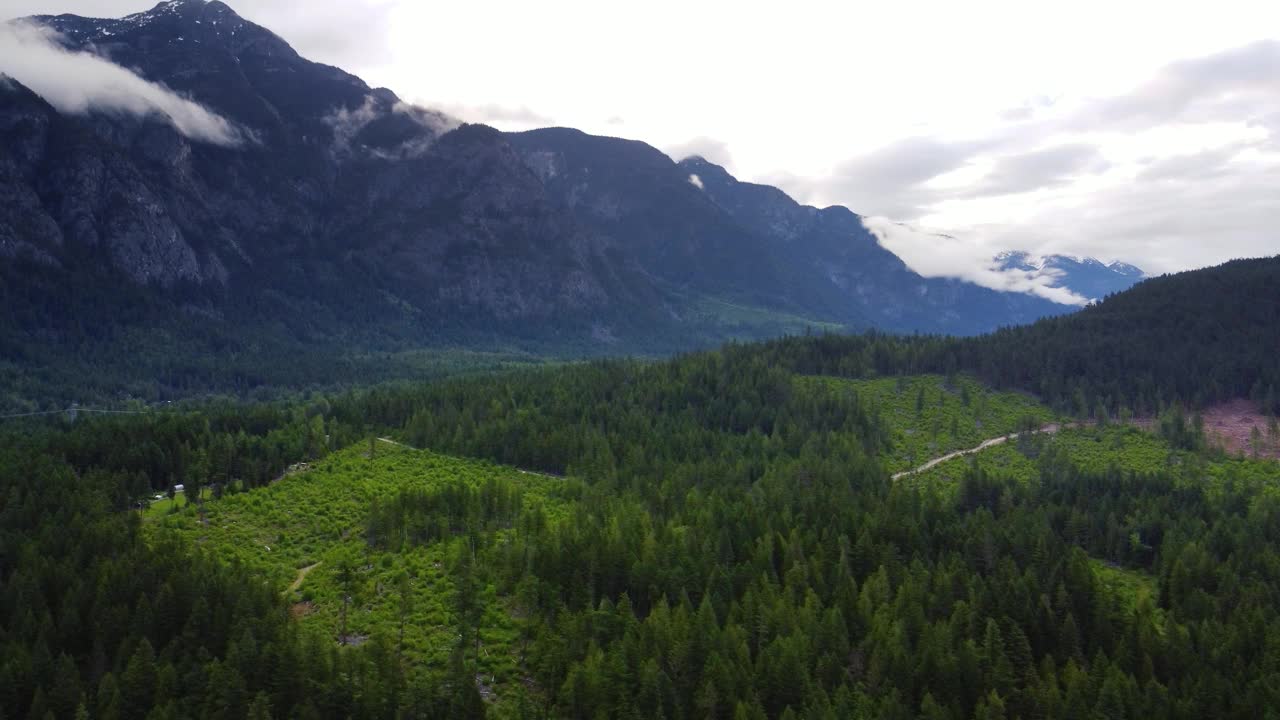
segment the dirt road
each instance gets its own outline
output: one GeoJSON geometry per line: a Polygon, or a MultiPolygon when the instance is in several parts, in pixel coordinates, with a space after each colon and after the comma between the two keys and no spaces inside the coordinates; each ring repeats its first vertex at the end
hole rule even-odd
{"type": "MultiPolygon", "coordinates": [[[[957,451],[935,458],[916,468],[894,474],[891,480],[896,480],[926,471],[940,464],[956,458],[974,454],[993,446],[999,445],[1019,437],[1023,433],[1014,433],[990,439],[973,448],[957,451]]],[[[1035,432],[1050,434],[1057,432],[1065,427],[1073,427],[1074,423],[1065,426],[1055,423],[1041,427],[1035,432]]]]}

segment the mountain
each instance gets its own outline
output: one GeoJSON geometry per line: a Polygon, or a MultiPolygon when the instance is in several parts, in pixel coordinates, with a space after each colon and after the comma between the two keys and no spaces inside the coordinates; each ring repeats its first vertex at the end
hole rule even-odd
{"type": "Polygon", "coordinates": [[[363,372],[333,365],[336,357],[372,362],[373,354],[424,347],[523,348],[555,353],[666,352],[746,336],[799,332],[809,327],[970,334],[1072,310],[1029,295],[996,292],[958,281],[921,278],[876,242],[852,211],[801,206],[776,189],[742,182],[698,157],[675,162],[647,144],[556,128],[509,135],[406,104],[393,92],[300,56],[282,39],[216,1],[172,0],[124,19],[37,16],[63,50],[107,59],[186,104],[176,111],[133,112],[116,107],[64,113],[17,79],[0,81],[0,297],[11,311],[0,325],[0,367],[18,377],[34,366],[72,382],[84,376],[83,357],[95,356],[95,374],[145,379],[169,387],[251,387],[280,380],[280,356],[312,358],[291,364],[330,379],[363,372]],[[211,114],[221,123],[213,141],[188,127],[211,114]]]}
{"type": "Polygon", "coordinates": [[[1002,293],[957,280],[922,278],[876,241],[857,215],[843,207],[816,208],[801,205],[776,188],[738,181],[722,168],[696,156],[676,162],[645,143],[589,135],[568,128],[549,128],[508,135],[512,143],[545,183],[549,193],[587,225],[617,239],[634,252],[641,265],[669,288],[725,297],[738,301],[833,320],[853,328],[875,327],[893,330],[971,334],[1065,312],[1067,308],[1029,295],[1002,293]]]}
{"type": "Polygon", "coordinates": [[[1132,265],[1117,261],[1107,264],[1093,258],[1080,258],[1062,255],[1052,255],[1037,257],[1022,251],[1006,251],[994,257],[995,268],[1004,271],[1016,270],[1051,279],[1054,286],[1065,288],[1086,299],[1095,300],[1126,290],[1144,278],[1146,273],[1132,265]]]}
{"type": "Polygon", "coordinates": [[[697,156],[680,162],[681,170],[697,180],[696,185],[744,226],[763,234],[794,267],[792,287],[808,289],[833,307],[851,309],[875,327],[896,330],[970,335],[1068,312],[1068,308],[1029,294],[999,292],[953,278],[924,278],[910,269],[902,260],[881,245],[856,214],[841,205],[821,209],[800,205],[777,188],[738,181],[723,169],[697,156]]]}
{"type": "Polygon", "coordinates": [[[91,49],[187,97],[243,129],[250,139],[232,148],[192,141],[162,120],[121,115],[64,116],[14,82],[2,92],[6,146],[25,149],[5,157],[6,177],[26,202],[8,209],[10,229],[33,224],[41,233],[10,232],[10,255],[25,253],[50,266],[77,267],[98,261],[136,283],[169,290],[189,284],[217,296],[272,297],[286,307],[348,307],[354,295],[366,314],[383,314],[420,329],[437,329],[441,316],[502,324],[588,315],[604,318],[656,302],[656,296],[640,269],[614,257],[608,239],[589,233],[570,216],[551,207],[540,184],[496,131],[480,126],[457,127],[449,118],[407,106],[390,91],[370,88],[353,75],[303,59],[276,35],[243,20],[220,2],[181,0],[120,20],[106,21],[67,16],[36,18],[59,32],[70,49],[91,49]]]}

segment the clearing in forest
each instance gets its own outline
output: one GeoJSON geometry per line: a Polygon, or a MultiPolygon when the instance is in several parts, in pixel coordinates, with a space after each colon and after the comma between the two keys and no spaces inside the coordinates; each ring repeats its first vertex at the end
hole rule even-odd
{"type": "Polygon", "coordinates": [[[1244,398],[1204,408],[1201,414],[1205,433],[1210,443],[1220,445],[1229,453],[1235,455],[1280,460],[1280,425],[1275,418],[1261,413],[1253,402],[1244,398]]]}
{"type": "MultiPolygon", "coordinates": [[[[229,561],[238,561],[260,572],[295,604],[295,614],[303,624],[338,640],[342,627],[345,595],[351,598],[346,608],[345,643],[358,644],[380,637],[395,651],[403,625],[405,660],[426,672],[443,671],[459,643],[459,620],[456,602],[460,562],[480,547],[500,546],[515,531],[514,518],[534,515],[558,521],[564,513],[566,488],[574,481],[527,473],[481,461],[457,458],[383,441],[370,461],[367,444],[360,443],[312,464],[309,471],[288,476],[268,486],[205,502],[206,525],[191,507],[163,515],[149,515],[148,532],[175,533],[229,561]],[[494,497],[505,504],[501,513],[493,510],[494,497]]],[[[487,685],[497,688],[524,681],[526,671],[519,667],[517,642],[519,629],[506,593],[475,575],[473,624],[478,626],[478,642],[468,644],[487,685]]]]}
{"type": "Polygon", "coordinates": [[[920,375],[866,380],[855,380],[827,377],[807,377],[798,379],[800,387],[810,392],[855,393],[868,410],[877,412],[888,427],[890,446],[885,456],[885,467],[894,474],[916,468],[933,459],[952,452],[971,449],[986,441],[1025,429],[1042,427],[1056,420],[1053,412],[1033,397],[1023,393],[992,390],[977,380],[967,376],[920,375]]]}

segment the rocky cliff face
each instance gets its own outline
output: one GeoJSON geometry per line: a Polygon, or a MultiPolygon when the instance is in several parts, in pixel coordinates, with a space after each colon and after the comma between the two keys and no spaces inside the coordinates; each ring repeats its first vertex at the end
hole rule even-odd
{"type": "Polygon", "coordinates": [[[240,18],[221,2],[177,0],[117,21],[65,16],[41,18],[69,49],[97,53],[201,104],[231,122],[240,140],[228,147],[189,139],[162,118],[118,114],[62,115],[13,80],[0,91],[0,180],[8,191],[0,209],[0,253],[24,254],[53,265],[103,262],[136,283],[168,289],[214,285],[224,294],[276,292],[322,304],[347,305],[349,293],[382,298],[366,309],[434,329],[442,315],[503,322],[580,316],[584,326],[656,298],[652,285],[636,265],[616,259],[608,239],[585,230],[573,216],[548,204],[542,185],[500,134],[484,127],[464,127],[442,115],[404,104],[391,91],[370,88],[353,75],[300,58],[281,38],[240,18]],[[304,267],[311,279],[296,277],[304,267]]]}

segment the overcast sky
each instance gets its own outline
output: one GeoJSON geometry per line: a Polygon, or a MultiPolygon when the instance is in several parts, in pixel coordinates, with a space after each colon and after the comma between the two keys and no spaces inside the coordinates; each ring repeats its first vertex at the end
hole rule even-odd
{"type": "MultiPolygon", "coordinates": [[[[645,2],[426,2],[416,0],[231,0],[237,12],[276,31],[311,59],[339,65],[416,103],[510,130],[558,124],[647,141],[675,156],[697,152],[748,180],[777,184],[802,202],[845,205],[872,220],[884,243],[924,274],[979,274],[991,256],[1004,249],[1077,254],[1129,261],[1155,273],[1280,252],[1280,2],[1079,1],[1075,2],[787,2],[656,0],[645,2]]],[[[63,12],[114,17],[152,6],[148,0],[0,0],[0,16],[63,12]]]]}

